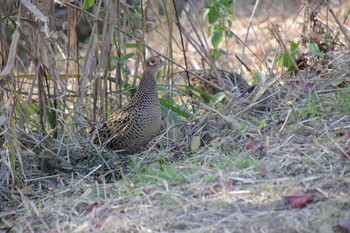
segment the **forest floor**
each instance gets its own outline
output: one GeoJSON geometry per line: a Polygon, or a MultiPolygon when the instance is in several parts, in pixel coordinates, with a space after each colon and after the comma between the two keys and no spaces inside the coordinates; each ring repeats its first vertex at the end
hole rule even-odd
{"type": "MultiPolygon", "coordinates": [[[[260,85],[240,103],[230,103],[233,108],[223,112],[211,109],[202,117],[203,121],[196,134],[185,136],[176,142],[166,133],[157,139],[157,144],[136,156],[131,156],[134,161],[130,172],[123,175],[122,179],[111,182],[95,177],[93,171],[88,174],[58,172],[49,176],[38,174],[27,179],[27,186],[9,194],[1,188],[0,221],[0,232],[219,232],[282,232],[286,233],[299,232],[350,232],[350,126],[350,71],[348,45],[340,49],[327,51],[328,59],[315,61],[312,68],[286,77],[268,77],[266,82],[260,85]],[[191,145],[189,151],[182,151],[186,142],[191,145]],[[209,135],[210,139],[203,139],[202,135],[209,135]],[[238,127],[232,122],[239,122],[238,127]],[[197,140],[202,139],[201,145],[197,140]]],[[[244,62],[253,70],[264,70],[259,58],[271,65],[278,44],[269,30],[269,23],[279,23],[289,49],[290,41],[299,41],[302,33],[300,24],[303,20],[301,6],[291,1],[272,1],[267,5],[261,5],[254,17],[250,33],[245,42],[258,56],[246,56],[244,62]]],[[[236,8],[232,29],[241,38],[245,38],[253,5],[239,3],[236,8]]],[[[240,70],[240,64],[232,54],[242,54],[242,44],[229,44],[230,56],[221,60],[218,64],[228,70],[240,70]]],[[[332,9],[340,16],[346,8],[343,3],[342,7],[332,9]]],[[[175,55],[175,62],[181,62],[181,52],[175,55]]],[[[319,20],[325,24],[324,14],[320,14],[319,20]]],[[[195,60],[196,55],[189,52],[189,58],[195,60]]],[[[332,17],[328,16],[331,23],[336,25],[332,17]]],[[[350,22],[348,18],[345,23],[349,28],[350,22]]]]}

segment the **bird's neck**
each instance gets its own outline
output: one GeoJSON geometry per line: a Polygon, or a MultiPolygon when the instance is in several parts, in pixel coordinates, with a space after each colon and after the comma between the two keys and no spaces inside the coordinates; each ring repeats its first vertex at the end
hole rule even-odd
{"type": "Polygon", "coordinates": [[[139,85],[139,91],[146,92],[152,92],[156,91],[157,93],[156,80],[156,76],[157,70],[146,70],[144,72],[139,85]]]}

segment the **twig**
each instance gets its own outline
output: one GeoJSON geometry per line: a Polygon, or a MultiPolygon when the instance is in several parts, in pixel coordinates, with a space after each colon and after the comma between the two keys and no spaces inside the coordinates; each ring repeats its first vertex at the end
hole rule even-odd
{"type": "Polygon", "coordinates": [[[331,13],[338,25],[341,31],[344,35],[346,39],[348,42],[349,43],[350,43],[350,39],[349,35],[346,30],[347,30],[339,20],[337,16],[336,16],[334,12],[330,7],[329,9],[330,13],[331,13]]]}
{"type": "Polygon", "coordinates": [[[187,72],[188,66],[188,65],[186,53],[183,37],[182,28],[180,25],[180,23],[176,6],[175,1],[176,0],[173,0],[173,4],[175,12],[176,20],[176,24],[179,30],[180,38],[181,42],[182,50],[184,56],[184,60],[186,69],[186,74],[189,85],[191,86],[189,75],[188,70],[187,72]]]}
{"type": "Polygon", "coordinates": [[[283,40],[281,35],[279,31],[275,25],[273,24],[271,24],[270,29],[271,27],[271,31],[276,35],[278,41],[282,46],[284,50],[288,56],[288,57],[293,64],[298,73],[301,77],[303,80],[305,84],[306,82],[306,81],[303,75],[298,67],[296,63],[283,40]]]}
{"type": "MultiPolygon", "coordinates": [[[[246,43],[248,39],[250,29],[252,25],[253,18],[255,15],[257,9],[260,2],[260,0],[257,0],[255,3],[255,5],[250,18],[249,23],[247,30],[246,37],[245,35],[244,45],[246,45],[246,43]]],[[[243,47],[241,57],[243,59],[245,51],[246,46],[244,46],[243,47]]]]}

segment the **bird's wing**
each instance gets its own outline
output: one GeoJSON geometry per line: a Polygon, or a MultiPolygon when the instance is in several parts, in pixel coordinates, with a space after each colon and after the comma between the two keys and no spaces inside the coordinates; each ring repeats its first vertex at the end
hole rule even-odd
{"type": "Polygon", "coordinates": [[[110,140],[114,138],[122,137],[128,133],[133,125],[133,121],[135,117],[132,112],[131,110],[130,112],[129,106],[124,106],[124,107],[120,109],[116,112],[111,115],[102,125],[99,129],[96,129],[97,133],[97,137],[95,139],[95,143],[100,142],[100,141],[105,142],[110,140]]]}

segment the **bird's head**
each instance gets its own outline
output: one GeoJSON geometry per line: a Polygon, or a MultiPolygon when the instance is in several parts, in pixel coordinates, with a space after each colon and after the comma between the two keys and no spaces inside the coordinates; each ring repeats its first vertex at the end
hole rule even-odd
{"type": "Polygon", "coordinates": [[[150,57],[146,60],[145,65],[145,70],[157,70],[162,66],[168,64],[164,61],[162,61],[160,57],[156,56],[151,56],[153,57],[150,57]]]}

